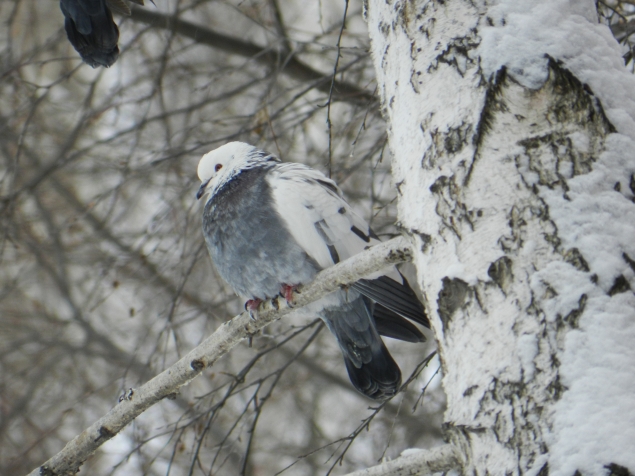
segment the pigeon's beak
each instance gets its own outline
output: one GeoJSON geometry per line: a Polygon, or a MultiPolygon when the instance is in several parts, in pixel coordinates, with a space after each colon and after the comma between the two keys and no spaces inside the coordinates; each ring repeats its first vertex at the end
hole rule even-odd
{"type": "Polygon", "coordinates": [[[201,198],[205,192],[206,188],[208,184],[211,179],[206,180],[208,181],[203,182],[198,191],[196,196],[197,200],[201,198]]]}

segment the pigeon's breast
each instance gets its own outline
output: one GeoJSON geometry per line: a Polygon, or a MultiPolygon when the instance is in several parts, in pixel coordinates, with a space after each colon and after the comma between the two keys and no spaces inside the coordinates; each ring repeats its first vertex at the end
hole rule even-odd
{"type": "Polygon", "coordinates": [[[206,243],[212,259],[219,273],[234,289],[239,295],[246,299],[257,298],[264,299],[273,297],[279,293],[282,284],[295,285],[311,281],[320,268],[297,243],[293,238],[276,210],[270,188],[265,178],[270,166],[264,166],[245,170],[223,185],[206,204],[203,215],[203,226],[206,243]]]}

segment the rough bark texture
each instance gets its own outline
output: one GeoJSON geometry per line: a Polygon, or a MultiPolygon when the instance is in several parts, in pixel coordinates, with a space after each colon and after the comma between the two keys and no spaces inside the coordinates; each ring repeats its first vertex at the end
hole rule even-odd
{"type": "MultiPolygon", "coordinates": [[[[478,58],[479,30],[487,18],[487,4],[462,1],[395,1],[371,0],[366,9],[383,111],[389,123],[389,141],[394,158],[393,175],[400,195],[399,222],[415,238],[419,248],[414,260],[438,342],[448,400],[446,427],[448,437],[466,456],[465,474],[548,474],[556,405],[568,388],[561,383],[560,362],[568,332],[577,328],[589,297],[582,288],[555,307],[557,268],[560,280],[579,279],[598,288],[598,300],[629,289],[628,280],[617,271],[614,285],[599,282],[582,251],[569,243],[563,244],[558,222],[552,218],[552,207],[568,207],[568,181],[590,172],[605,149],[607,137],[615,131],[591,90],[557,61],[548,57],[548,80],[538,89],[527,89],[501,69],[495,77],[485,77],[478,58]]],[[[580,216],[580,231],[591,217],[580,216]]]]}

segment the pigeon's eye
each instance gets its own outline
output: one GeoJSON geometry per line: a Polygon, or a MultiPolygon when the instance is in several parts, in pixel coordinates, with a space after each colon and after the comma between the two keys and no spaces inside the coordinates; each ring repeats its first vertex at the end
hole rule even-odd
{"type": "Polygon", "coordinates": [[[224,166],[221,164],[216,164],[215,167],[215,171],[217,172],[224,166]]]}

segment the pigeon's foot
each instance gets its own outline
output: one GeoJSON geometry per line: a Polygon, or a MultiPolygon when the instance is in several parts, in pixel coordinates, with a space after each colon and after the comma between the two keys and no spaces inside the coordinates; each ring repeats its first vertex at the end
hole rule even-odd
{"type": "Polygon", "coordinates": [[[252,320],[256,320],[257,314],[257,310],[259,306],[262,301],[261,299],[255,298],[256,299],[251,299],[245,302],[245,310],[248,311],[250,316],[252,320]]]}
{"type": "Polygon", "coordinates": [[[289,305],[293,305],[293,292],[296,291],[299,285],[294,285],[282,284],[281,289],[281,294],[285,299],[289,305]]]}

